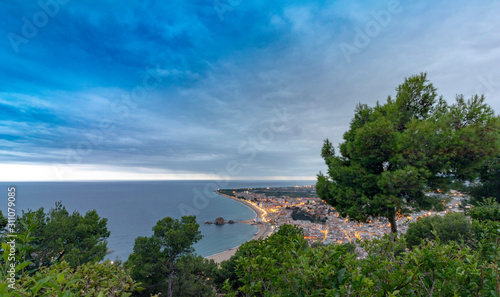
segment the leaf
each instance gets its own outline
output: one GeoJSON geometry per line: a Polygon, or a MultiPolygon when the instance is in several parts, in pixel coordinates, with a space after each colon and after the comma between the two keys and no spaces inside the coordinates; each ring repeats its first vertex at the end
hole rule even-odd
{"type": "Polygon", "coordinates": [[[346,268],[343,268],[339,270],[338,275],[338,279],[337,277],[339,285],[342,284],[342,280],[343,281],[346,270],[346,268]]]}
{"type": "Polygon", "coordinates": [[[48,276],[38,281],[35,286],[31,288],[32,294],[33,292],[33,296],[37,296],[38,291],[44,286],[44,284],[50,281],[51,278],[52,280],[52,276],[48,276]]]}
{"type": "Polygon", "coordinates": [[[64,273],[60,273],[57,278],[58,283],[62,283],[64,281],[65,277],[64,273]]]}
{"type": "Polygon", "coordinates": [[[26,261],[20,264],[15,267],[15,271],[18,272],[18,271],[23,269],[30,264],[32,263],[30,261],[26,261]]]}
{"type": "Polygon", "coordinates": [[[45,285],[47,287],[49,287],[57,289],[60,287],[58,285],[52,282],[46,282],[45,285]]]}
{"type": "Polygon", "coordinates": [[[10,246],[5,243],[1,243],[2,249],[4,250],[3,254],[3,258],[5,262],[8,262],[10,246]]]}

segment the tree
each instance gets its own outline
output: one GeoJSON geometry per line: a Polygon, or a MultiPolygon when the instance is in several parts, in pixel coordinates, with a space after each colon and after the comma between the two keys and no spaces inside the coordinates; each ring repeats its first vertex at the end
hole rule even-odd
{"type": "Polygon", "coordinates": [[[480,176],[477,182],[473,184],[465,189],[469,194],[472,198],[470,203],[476,204],[482,201],[487,197],[491,197],[495,198],[497,202],[500,202],[500,154],[492,158],[486,162],[480,171],[480,176]]]}
{"type": "Polygon", "coordinates": [[[173,289],[173,295],[186,297],[193,296],[217,296],[214,283],[218,270],[217,264],[212,260],[208,260],[200,256],[189,254],[179,258],[175,265],[176,270],[175,279],[176,286],[173,289]]]}
{"type": "Polygon", "coordinates": [[[378,103],[372,108],[365,104],[358,104],[349,129],[344,135],[344,142],[339,145],[340,155],[336,155],[332,143],[326,138],[321,154],[328,168],[327,175],[319,173],[316,187],[318,196],[336,208],[340,215],[358,221],[366,221],[371,217],[384,217],[389,220],[392,233],[397,233],[396,217],[414,210],[426,210],[442,207],[441,201],[436,198],[424,195],[423,190],[447,189],[454,180],[474,180],[487,158],[497,154],[498,128],[499,118],[495,116],[492,109],[484,103],[484,97],[474,96],[467,100],[458,95],[455,104],[450,106],[441,97],[437,98],[436,89],[427,81],[425,73],[408,78],[397,89],[396,99],[389,97],[384,105],[378,103]]]}
{"type": "Polygon", "coordinates": [[[47,214],[42,207],[35,212],[30,211],[22,215],[18,220],[18,233],[24,233],[29,230],[31,235],[36,239],[31,243],[33,252],[27,252],[26,259],[32,262],[32,267],[48,266],[57,261],[64,259],[73,268],[79,265],[87,263],[94,263],[103,260],[107,250],[107,239],[111,233],[107,230],[107,218],[100,218],[95,210],[89,211],[83,216],[75,210],[71,215],[59,201],[53,207],[47,214]]]}
{"type": "Polygon", "coordinates": [[[194,251],[192,245],[200,240],[202,236],[195,216],[184,216],[179,220],[167,217],[157,222],[153,229],[154,234],[150,237],[139,237],[135,240],[134,251],[129,257],[126,263],[126,267],[131,267],[131,274],[134,279],[141,282],[146,285],[146,294],[167,291],[167,296],[172,297],[174,291],[173,286],[176,269],[175,265],[177,260],[184,255],[192,254],[194,251]]]}
{"type": "Polygon", "coordinates": [[[5,227],[6,227],[8,222],[7,218],[4,217],[1,210],[0,211],[0,233],[2,232],[5,227]]]}

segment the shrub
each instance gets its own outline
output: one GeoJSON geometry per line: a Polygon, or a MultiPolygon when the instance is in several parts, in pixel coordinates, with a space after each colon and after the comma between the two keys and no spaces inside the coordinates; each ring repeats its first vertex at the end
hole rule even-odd
{"type": "Polygon", "coordinates": [[[495,198],[488,198],[483,202],[479,202],[478,205],[469,210],[469,214],[471,218],[481,221],[489,220],[490,221],[500,221],[500,204],[493,199],[495,198]]]}
{"type": "Polygon", "coordinates": [[[57,263],[49,267],[43,267],[32,276],[25,275],[16,282],[17,287],[15,291],[8,289],[6,284],[0,284],[0,296],[95,296],[126,297],[131,296],[134,291],[140,290],[138,283],[134,282],[130,276],[128,271],[119,266],[113,265],[109,260],[103,263],[96,263],[78,266],[77,268],[71,268],[69,264],[65,261],[57,263]]]}
{"type": "Polygon", "coordinates": [[[435,233],[440,238],[441,242],[446,243],[452,241],[458,242],[462,241],[469,242],[473,237],[473,231],[472,224],[465,214],[461,213],[447,213],[444,217],[436,216],[420,218],[417,222],[410,223],[409,227],[405,236],[408,247],[412,247],[431,240],[436,240],[435,233]]]}

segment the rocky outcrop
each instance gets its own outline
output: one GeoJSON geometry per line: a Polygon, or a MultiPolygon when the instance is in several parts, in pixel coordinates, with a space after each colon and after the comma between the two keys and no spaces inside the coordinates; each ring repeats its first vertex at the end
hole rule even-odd
{"type": "Polygon", "coordinates": [[[213,224],[217,225],[232,224],[237,223],[233,220],[225,221],[223,217],[217,217],[214,222],[208,221],[204,222],[204,224],[209,224],[209,225],[213,224]]]}
{"type": "Polygon", "coordinates": [[[222,225],[226,224],[225,220],[223,219],[225,218],[219,217],[217,218],[216,219],[214,223],[216,225],[222,225]]]}

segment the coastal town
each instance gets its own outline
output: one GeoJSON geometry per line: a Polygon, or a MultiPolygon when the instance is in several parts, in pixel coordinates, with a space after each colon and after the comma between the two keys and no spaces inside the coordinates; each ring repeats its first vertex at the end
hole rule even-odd
{"type": "MultiPolygon", "coordinates": [[[[385,234],[390,233],[390,224],[386,218],[374,218],[365,223],[361,223],[342,218],[334,208],[317,197],[314,185],[282,188],[229,189],[219,190],[218,193],[229,198],[238,200],[256,210],[258,215],[251,223],[259,227],[262,232],[260,237],[267,236],[285,224],[296,225],[304,230],[305,238],[310,244],[320,242],[325,244],[354,242],[358,239],[371,239],[380,238],[385,234]]],[[[459,207],[462,201],[467,198],[465,194],[452,190],[448,193],[432,192],[424,193],[429,196],[438,196],[443,202],[443,211],[420,211],[405,215],[398,215],[396,222],[399,232],[406,233],[410,222],[414,222],[420,217],[437,215],[442,216],[449,212],[457,212],[462,211],[459,207]]]]}

